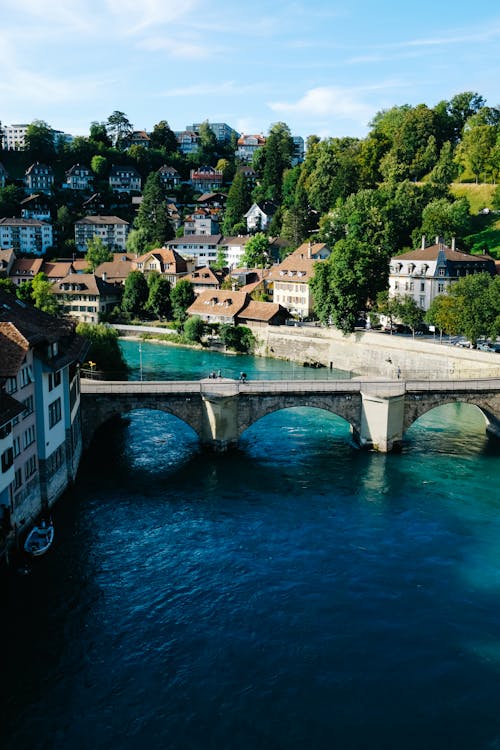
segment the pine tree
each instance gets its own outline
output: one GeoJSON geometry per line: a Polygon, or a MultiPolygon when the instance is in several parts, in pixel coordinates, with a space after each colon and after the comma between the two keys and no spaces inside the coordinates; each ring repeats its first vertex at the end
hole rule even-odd
{"type": "Polygon", "coordinates": [[[151,172],[148,177],[144,186],[143,197],[135,222],[136,229],[143,230],[144,236],[148,243],[156,243],[161,246],[164,246],[166,242],[174,237],[174,232],[170,222],[167,206],[160,177],[157,172],[151,172]]]}

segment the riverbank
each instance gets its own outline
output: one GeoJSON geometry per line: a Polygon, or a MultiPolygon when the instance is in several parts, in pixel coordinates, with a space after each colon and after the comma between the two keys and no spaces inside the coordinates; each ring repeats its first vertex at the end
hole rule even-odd
{"type": "MultiPolygon", "coordinates": [[[[316,366],[355,372],[361,375],[427,379],[496,378],[500,377],[500,354],[464,349],[434,339],[388,334],[375,331],[357,331],[345,337],[339,330],[314,326],[267,326],[249,325],[257,343],[254,355],[288,361],[308,366],[316,366]]],[[[200,349],[207,348],[200,345],[181,344],[155,337],[166,333],[163,329],[138,326],[122,326],[124,337],[130,340],[145,340],[189,348],[200,349]],[[147,339],[139,333],[147,334],[147,339]]]]}

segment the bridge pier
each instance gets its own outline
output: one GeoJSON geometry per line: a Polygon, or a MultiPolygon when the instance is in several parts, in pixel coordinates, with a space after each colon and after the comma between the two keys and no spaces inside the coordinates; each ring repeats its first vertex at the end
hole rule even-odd
{"type": "Polygon", "coordinates": [[[202,424],[201,441],[204,446],[211,448],[217,452],[224,452],[229,448],[235,446],[238,441],[237,423],[238,409],[238,396],[236,392],[234,395],[224,396],[213,394],[202,394],[202,424]]]}
{"type": "Polygon", "coordinates": [[[403,439],[404,408],[405,402],[404,393],[393,395],[362,392],[361,429],[359,434],[353,435],[361,447],[370,448],[385,453],[400,450],[403,439]]]}

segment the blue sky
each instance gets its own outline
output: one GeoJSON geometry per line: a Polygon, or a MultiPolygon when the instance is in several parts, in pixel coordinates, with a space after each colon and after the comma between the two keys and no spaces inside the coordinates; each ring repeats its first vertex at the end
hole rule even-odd
{"type": "Polygon", "coordinates": [[[136,129],[150,129],[163,118],[177,131],[196,121],[226,122],[243,133],[267,133],[272,122],[286,121],[294,135],[345,136],[363,137],[375,112],[396,105],[425,103],[432,106],[463,91],[478,91],[492,107],[500,104],[500,3],[487,0],[476,5],[468,0],[421,0],[414,2],[383,0],[296,0],[242,2],[238,0],[10,0],[0,0],[0,122],[7,124],[45,120],[53,128],[87,136],[91,120],[104,121],[115,110],[124,111],[136,129]]]}

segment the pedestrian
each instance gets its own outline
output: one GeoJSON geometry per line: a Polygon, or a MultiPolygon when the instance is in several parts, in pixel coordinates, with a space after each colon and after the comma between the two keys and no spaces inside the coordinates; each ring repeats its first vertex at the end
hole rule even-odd
{"type": "Polygon", "coordinates": [[[399,366],[397,369],[397,378],[400,379],[401,375],[401,370],[399,366]]]}

